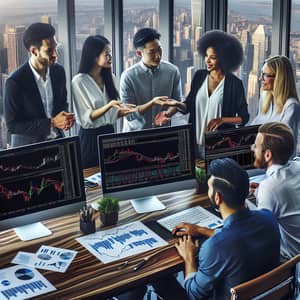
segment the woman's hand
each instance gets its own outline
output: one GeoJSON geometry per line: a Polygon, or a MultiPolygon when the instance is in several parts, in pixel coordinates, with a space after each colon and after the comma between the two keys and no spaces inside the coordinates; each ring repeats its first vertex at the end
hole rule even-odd
{"type": "Polygon", "coordinates": [[[220,127],[224,122],[223,122],[222,118],[217,118],[213,119],[208,123],[207,128],[208,131],[214,131],[220,127]]]}
{"type": "Polygon", "coordinates": [[[130,104],[124,104],[119,107],[118,108],[118,117],[122,117],[128,115],[129,113],[136,112],[137,110],[137,109],[136,105],[130,104]]]}
{"type": "Polygon", "coordinates": [[[122,101],[118,100],[111,100],[109,103],[110,107],[120,108],[122,104],[122,101]]]}

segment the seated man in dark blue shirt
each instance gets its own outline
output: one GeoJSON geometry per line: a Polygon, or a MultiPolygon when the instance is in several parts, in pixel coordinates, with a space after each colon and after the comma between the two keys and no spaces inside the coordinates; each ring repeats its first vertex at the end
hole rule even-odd
{"type": "Polygon", "coordinates": [[[222,229],[213,230],[186,223],[181,223],[174,228],[174,234],[180,237],[176,245],[177,250],[184,260],[185,264],[185,280],[184,284],[185,290],[181,287],[175,288],[176,283],[169,278],[164,282],[160,281],[158,285],[154,284],[155,290],[166,299],[223,299],[230,299],[230,288],[238,284],[253,278],[272,269],[279,264],[280,252],[280,236],[277,222],[269,210],[250,211],[243,205],[248,192],[249,179],[247,173],[232,159],[226,158],[212,161],[210,167],[211,176],[208,182],[209,189],[208,196],[215,207],[219,209],[225,224],[222,229]],[[200,251],[198,243],[191,239],[200,235],[209,237],[201,246],[200,251]],[[200,257],[196,258],[197,252],[200,257]]]}

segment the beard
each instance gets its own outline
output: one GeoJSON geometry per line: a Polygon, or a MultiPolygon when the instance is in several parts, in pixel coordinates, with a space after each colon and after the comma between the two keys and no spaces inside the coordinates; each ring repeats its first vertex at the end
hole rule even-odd
{"type": "Polygon", "coordinates": [[[267,162],[265,160],[264,156],[260,157],[259,159],[259,157],[255,157],[255,160],[253,164],[255,168],[266,169],[267,167],[267,162]]]}
{"type": "Polygon", "coordinates": [[[210,201],[212,205],[213,209],[219,211],[219,207],[216,203],[214,199],[215,199],[216,191],[213,191],[213,194],[210,196],[209,197],[210,201]]]}

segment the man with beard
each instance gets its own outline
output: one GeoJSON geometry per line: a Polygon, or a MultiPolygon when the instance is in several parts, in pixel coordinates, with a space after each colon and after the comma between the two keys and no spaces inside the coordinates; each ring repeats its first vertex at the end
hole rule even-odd
{"type": "Polygon", "coordinates": [[[294,139],[292,130],[286,124],[275,122],[263,124],[259,128],[255,143],[252,147],[255,159],[254,164],[255,168],[262,168],[266,170],[266,178],[259,185],[256,194],[258,208],[265,208],[271,210],[278,221],[281,237],[281,259],[286,260],[300,253],[300,182],[299,178],[300,172],[300,160],[289,161],[294,149],[294,139]]]}
{"type": "Polygon", "coordinates": [[[176,284],[172,282],[172,278],[168,277],[165,282],[154,283],[154,289],[165,299],[230,299],[230,288],[238,284],[251,279],[274,268],[279,264],[280,252],[280,239],[278,225],[272,213],[268,210],[250,211],[244,205],[248,190],[249,181],[247,173],[233,160],[229,158],[213,160],[209,169],[211,176],[208,182],[208,195],[214,207],[218,208],[224,221],[224,228],[214,230],[187,223],[178,224],[174,229],[173,233],[180,237],[175,246],[185,263],[185,280],[184,285],[185,289],[175,288],[176,284]],[[203,235],[209,238],[200,246],[192,238],[203,235]],[[183,290],[186,296],[182,296],[183,290]]]}
{"type": "Polygon", "coordinates": [[[30,55],[29,61],[23,65],[8,77],[5,87],[4,106],[4,113],[8,130],[11,135],[11,143],[13,147],[34,143],[63,136],[62,130],[68,130],[74,125],[74,114],[66,112],[68,106],[67,102],[66,79],[64,70],[62,66],[56,64],[57,54],[57,43],[54,36],[55,32],[54,27],[49,24],[39,23],[34,23],[28,27],[24,33],[23,40],[24,44],[30,55]]]}

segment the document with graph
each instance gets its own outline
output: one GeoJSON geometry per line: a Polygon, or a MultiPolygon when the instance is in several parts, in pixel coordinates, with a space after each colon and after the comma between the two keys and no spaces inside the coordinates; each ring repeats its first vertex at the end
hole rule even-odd
{"type": "Polygon", "coordinates": [[[137,221],[106,230],[99,231],[90,235],[86,235],[76,239],[81,244],[100,260],[104,263],[108,263],[133,255],[148,251],[149,250],[167,245],[169,244],[142,223],[137,221]]]}

